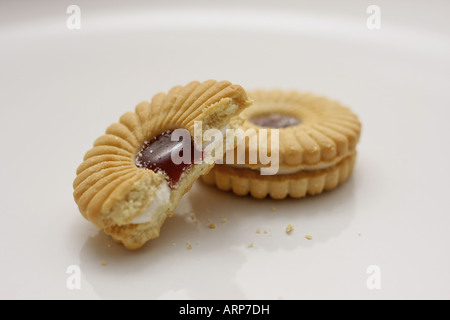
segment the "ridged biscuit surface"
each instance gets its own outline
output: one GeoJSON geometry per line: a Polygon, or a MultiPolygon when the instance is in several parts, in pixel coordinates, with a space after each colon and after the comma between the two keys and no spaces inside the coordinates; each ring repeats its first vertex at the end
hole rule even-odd
{"type": "Polygon", "coordinates": [[[226,81],[210,80],[202,83],[195,81],[185,86],[176,86],[167,93],[160,93],[154,96],[151,102],[143,102],[137,105],[134,112],[126,112],[118,122],[109,126],[104,135],[95,140],[93,148],[87,152],[77,170],[77,176],[73,182],[74,198],[83,216],[101,229],[116,230],[118,234],[124,234],[119,229],[136,230],[134,235],[128,232],[127,237],[115,238],[131,249],[138,248],[151,238],[158,235],[160,226],[171,213],[181,197],[198,177],[209,170],[211,166],[204,166],[200,169],[192,170],[192,175],[185,174],[186,178],[194,181],[184,181],[173,190],[170,204],[150,223],[130,226],[130,222],[147,208],[156,196],[156,191],[166,178],[163,174],[140,168],[135,165],[136,156],[145,143],[166,130],[186,129],[194,135],[194,121],[203,121],[203,131],[212,128],[223,128],[234,117],[251,104],[243,88],[226,81]]]}
{"type": "MultiPolygon", "coordinates": [[[[245,120],[242,126],[243,131],[252,130],[258,135],[260,129],[269,129],[253,124],[251,120],[256,117],[276,113],[291,116],[300,120],[300,124],[279,129],[279,166],[283,169],[294,169],[300,167],[311,168],[320,167],[327,164],[335,164],[355,151],[360,135],[361,125],[357,116],[348,108],[337,102],[324,97],[308,93],[302,93],[294,91],[269,90],[248,91],[249,96],[254,100],[254,104],[250,107],[243,111],[241,115],[245,120]]],[[[252,148],[256,148],[260,146],[245,144],[246,156],[246,165],[251,168],[258,168],[262,166],[258,159],[256,164],[249,163],[248,153],[253,152],[252,148]]],[[[267,136],[270,141],[270,129],[267,136]]]]}
{"type": "MultiPolygon", "coordinates": [[[[249,194],[255,198],[261,198],[270,197],[276,199],[282,199],[286,197],[300,198],[309,195],[318,194],[326,190],[331,190],[347,179],[353,170],[356,157],[356,146],[360,136],[361,124],[357,116],[348,108],[337,102],[322,96],[294,91],[271,90],[271,91],[258,90],[248,93],[255,103],[240,114],[245,120],[240,128],[249,135],[249,139],[244,143],[245,163],[232,166],[237,163],[237,148],[234,153],[235,164],[231,164],[225,160],[224,165],[216,165],[209,174],[202,177],[203,181],[225,191],[231,191],[238,195],[245,195],[249,194]],[[287,170],[290,174],[261,175],[261,168],[273,165],[269,164],[263,165],[259,157],[261,148],[267,148],[272,156],[275,151],[270,144],[272,129],[255,124],[254,119],[274,114],[286,116],[296,119],[298,123],[285,127],[277,129],[279,138],[278,145],[278,150],[279,157],[278,166],[280,170],[287,170]],[[264,128],[267,132],[267,144],[261,144],[258,138],[264,128]],[[250,155],[256,155],[256,162],[252,162],[250,155]],[[253,136],[257,143],[249,143],[253,136]]],[[[239,129],[236,125],[232,129],[239,129]]]]}

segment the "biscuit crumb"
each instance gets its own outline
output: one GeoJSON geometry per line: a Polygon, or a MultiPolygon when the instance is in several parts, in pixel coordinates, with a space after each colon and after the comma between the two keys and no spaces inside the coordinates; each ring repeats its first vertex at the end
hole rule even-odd
{"type": "Polygon", "coordinates": [[[108,265],[106,261],[102,261],[101,264],[101,266],[107,266],[108,265]]]}
{"type": "Polygon", "coordinates": [[[310,240],[312,240],[312,236],[310,235],[305,235],[305,239],[310,240]]]}
{"type": "Polygon", "coordinates": [[[264,234],[268,234],[269,232],[269,230],[264,230],[264,232],[263,230],[264,234]]]}
{"type": "Polygon", "coordinates": [[[252,242],[248,244],[248,248],[253,248],[254,247],[254,243],[252,242]]]}
{"type": "Polygon", "coordinates": [[[112,244],[107,244],[107,247],[110,248],[112,247],[112,244]]]}
{"type": "Polygon", "coordinates": [[[226,218],[224,218],[220,221],[223,223],[229,222],[228,221],[228,219],[226,218]]]}
{"type": "Polygon", "coordinates": [[[273,207],[271,208],[272,212],[274,212],[278,209],[275,207],[273,207]]]}
{"type": "Polygon", "coordinates": [[[198,223],[199,221],[195,215],[196,214],[192,214],[190,217],[191,221],[194,223],[198,223]]]}
{"type": "Polygon", "coordinates": [[[261,232],[260,228],[257,228],[256,231],[257,234],[260,234],[261,232]]]}
{"type": "Polygon", "coordinates": [[[209,226],[210,229],[215,229],[216,227],[217,226],[213,223],[212,222],[209,226]]]}
{"type": "Polygon", "coordinates": [[[362,234],[360,233],[358,233],[358,235],[360,238],[362,234]]]}
{"type": "Polygon", "coordinates": [[[192,248],[192,246],[188,241],[187,246],[187,250],[191,250],[192,248]]]}
{"type": "Polygon", "coordinates": [[[286,228],[286,233],[289,234],[294,230],[294,226],[292,224],[288,224],[288,226],[286,228]]]}

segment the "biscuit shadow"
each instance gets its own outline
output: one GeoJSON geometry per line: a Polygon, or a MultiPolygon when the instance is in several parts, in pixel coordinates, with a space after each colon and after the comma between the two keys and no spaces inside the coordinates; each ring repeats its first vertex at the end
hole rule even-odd
{"type": "Polygon", "coordinates": [[[130,251],[115,242],[102,231],[87,239],[80,251],[80,267],[86,280],[98,296],[103,299],[224,299],[223,292],[233,292],[232,296],[237,299],[246,298],[235,282],[231,281],[239,267],[245,262],[245,258],[236,251],[228,251],[224,260],[221,249],[213,250],[202,239],[207,238],[207,234],[210,229],[205,230],[200,223],[192,220],[190,210],[177,212],[173,217],[168,219],[162,228],[160,237],[148,242],[142,249],[135,251],[130,251]],[[190,243],[193,249],[187,249],[190,243]]]}
{"type": "Polygon", "coordinates": [[[335,190],[303,199],[286,199],[282,201],[269,199],[259,200],[248,197],[240,197],[197,182],[192,189],[181,201],[173,217],[168,219],[162,228],[160,237],[149,242],[138,251],[129,251],[116,243],[102,231],[87,239],[80,251],[80,266],[86,280],[101,299],[172,299],[178,297],[182,299],[222,299],[226,298],[247,299],[236,281],[236,273],[243,267],[252,251],[248,246],[251,241],[268,254],[281,249],[290,250],[301,248],[307,250],[317,244],[326,242],[340,234],[349,224],[355,212],[353,195],[354,183],[351,178],[335,190]],[[313,242],[303,239],[302,228],[306,231],[305,226],[314,227],[313,242]],[[294,234],[288,236],[284,229],[289,222],[297,226],[294,234]],[[261,234],[256,233],[256,228],[261,228],[261,234]],[[271,231],[264,235],[265,228],[271,231]]]}
{"type": "Polygon", "coordinates": [[[232,222],[235,228],[228,228],[222,235],[227,245],[239,245],[243,238],[235,235],[240,227],[239,233],[246,232],[257,233],[259,239],[263,239],[266,244],[263,248],[270,250],[286,249],[291,250],[300,247],[310,247],[318,243],[324,243],[336,237],[349,226],[356,212],[354,191],[355,181],[352,174],[348,180],[333,190],[327,191],[321,194],[298,199],[288,198],[281,200],[276,200],[268,198],[262,199],[255,199],[249,196],[239,196],[229,192],[224,192],[203,183],[187,196],[191,203],[193,211],[198,213],[200,220],[220,221],[222,216],[227,218],[227,224],[232,222]],[[297,234],[292,233],[290,237],[286,237],[286,228],[287,224],[293,224],[297,234]],[[304,235],[313,233],[314,241],[292,241],[293,239],[304,240],[304,235]],[[259,236],[265,236],[264,231],[277,239],[272,241],[259,236]]]}

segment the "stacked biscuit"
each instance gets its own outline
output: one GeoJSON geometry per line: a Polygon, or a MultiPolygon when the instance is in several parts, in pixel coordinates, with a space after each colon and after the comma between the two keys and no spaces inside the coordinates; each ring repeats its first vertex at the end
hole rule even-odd
{"type": "Polygon", "coordinates": [[[202,177],[203,181],[226,191],[230,190],[239,195],[250,195],[256,198],[264,198],[269,196],[275,199],[282,199],[288,196],[295,198],[303,197],[308,194],[314,195],[334,188],[347,179],[352,172],[356,156],[356,146],[360,135],[361,125],[356,115],[339,103],[323,97],[291,91],[286,92],[278,91],[257,91],[248,93],[255,101],[253,106],[243,111],[242,116],[246,119],[241,127],[244,131],[249,131],[259,137],[259,131],[268,128],[277,130],[279,135],[278,152],[278,171],[272,175],[262,175],[260,170],[269,165],[261,163],[258,156],[256,163],[250,163],[250,154],[259,154],[259,150],[251,150],[260,148],[259,144],[245,143],[245,149],[246,155],[244,164],[219,164],[207,175],[202,177]]]}

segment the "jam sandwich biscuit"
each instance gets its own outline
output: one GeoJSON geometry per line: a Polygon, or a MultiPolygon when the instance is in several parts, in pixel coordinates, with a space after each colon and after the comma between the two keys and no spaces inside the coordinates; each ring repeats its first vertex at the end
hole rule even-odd
{"type": "Polygon", "coordinates": [[[151,102],[143,102],[136,106],[135,112],[124,113],[119,122],[108,127],[105,133],[94,142],[94,147],[85,154],[84,160],[77,169],[77,176],[73,182],[75,200],[83,216],[127,248],[133,250],[140,248],[149,240],[159,236],[160,229],[166,218],[171,216],[181,198],[198,178],[209,171],[215,163],[203,161],[204,149],[194,142],[194,125],[200,120],[202,124],[201,130],[226,128],[231,121],[238,127],[242,122],[237,115],[252,103],[243,88],[225,81],[210,80],[203,83],[192,82],[185,86],[174,87],[167,94],[161,93],[154,96],[151,102]],[[185,153],[190,148],[190,161],[174,163],[172,155],[185,153]],[[187,149],[185,140],[173,139],[173,132],[189,138],[187,149]]]}
{"type": "Polygon", "coordinates": [[[262,175],[261,170],[268,164],[262,164],[259,157],[255,163],[249,162],[249,155],[254,152],[259,155],[260,144],[245,142],[245,162],[238,164],[227,164],[218,164],[211,170],[209,174],[202,177],[203,181],[225,191],[232,191],[238,195],[245,195],[249,194],[255,198],[264,198],[268,196],[275,199],[282,199],[288,196],[298,198],[321,193],[325,190],[333,189],[348,178],[353,169],[356,156],[356,146],[360,136],[361,125],[356,115],[346,107],[335,101],[312,94],[278,90],[268,91],[262,91],[248,92],[254,103],[251,107],[242,112],[241,116],[246,119],[241,128],[245,132],[252,131],[257,137],[261,129],[278,129],[279,140],[277,150],[268,148],[270,152],[278,151],[278,173],[271,175],[262,175]]]}

